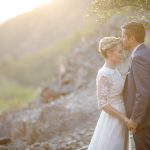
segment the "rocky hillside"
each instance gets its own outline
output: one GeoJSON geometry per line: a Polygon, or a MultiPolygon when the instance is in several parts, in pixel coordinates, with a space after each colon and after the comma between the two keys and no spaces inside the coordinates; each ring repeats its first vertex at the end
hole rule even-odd
{"type": "Polygon", "coordinates": [[[83,37],[88,37],[90,33],[93,33],[97,28],[96,22],[94,16],[87,18],[85,17],[91,0],[73,1],[75,0],[56,0],[52,3],[41,6],[28,13],[23,14],[12,19],[0,25],[0,74],[3,79],[9,82],[14,82],[22,86],[29,87],[37,87],[50,81],[56,74],[55,70],[57,70],[58,64],[61,60],[61,56],[62,57],[68,53],[80,42],[83,37]]]}
{"type": "Polygon", "coordinates": [[[40,88],[46,84],[49,84],[54,79],[55,81],[56,75],[58,78],[59,65],[62,61],[64,56],[71,52],[81,42],[95,34],[95,33],[99,27],[96,21],[94,16],[89,17],[85,17],[88,12],[87,10],[91,0],[73,1],[75,0],[56,0],[52,3],[41,6],[28,13],[23,14],[12,19],[0,25],[0,112],[4,110],[26,104],[29,101],[33,99],[40,88]]]}

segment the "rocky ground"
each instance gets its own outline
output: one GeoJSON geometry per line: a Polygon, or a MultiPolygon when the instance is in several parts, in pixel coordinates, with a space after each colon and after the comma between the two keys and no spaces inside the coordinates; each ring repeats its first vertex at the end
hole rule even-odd
{"type": "MultiPolygon", "coordinates": [[[[49,149],[53,150],[58,149],[86,149],[92,135],[99,113],[97,109],[95,87],[95,76],[100,64],[103,62],[99,57],[96,50],[97,46],[96,40],[94,41],[89,39],[88,44],[87,42],[83,43],[70,54],[66,59],[63,65],[64,65],[62,70],[60,68],[60,78],[52,84],[46,88],[46,92],[44,94],[42,93],[30,104],[24,108],[10,112],[6,112],[2,114],[0,120],[1,138],[1,142],[6,137],[10,139],[10,140],[0,146],[0,149],[38,149],[49,149]]],[[[45,90],[41,91],[44,92],[45,90]]]]}

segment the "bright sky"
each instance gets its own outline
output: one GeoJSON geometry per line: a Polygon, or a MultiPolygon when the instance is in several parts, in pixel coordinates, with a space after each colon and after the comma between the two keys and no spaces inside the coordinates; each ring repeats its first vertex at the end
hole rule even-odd
{"type": "Polygon", "coordinates": [[[30,11],[34,8],[39,7],[39,6],[53,1],[54,0],[0,0],[0,23],[1,23],[11,18],[23,13],[30,11]]]}

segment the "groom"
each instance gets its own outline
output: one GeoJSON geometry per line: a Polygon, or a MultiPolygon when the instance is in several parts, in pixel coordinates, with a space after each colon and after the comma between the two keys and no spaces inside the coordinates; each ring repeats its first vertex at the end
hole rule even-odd
{"type": "Polygon", "coordinates": [[[136,150],[150,150],[150,49],[149,49],[144,45],[145,31],[144,27],[141,23],[135,22],[130,22],[125,24],[121,27],[122,31],[122,36],[123,44],[125,49],[131,51],[131,64],[129,68],[129,71],[126,78],[124,89],[124,101],[126,109],[127,115],[130,119],[131,120],[127,122],[128,129],[134,132],[134,139],[136,147],[136,150]]]}

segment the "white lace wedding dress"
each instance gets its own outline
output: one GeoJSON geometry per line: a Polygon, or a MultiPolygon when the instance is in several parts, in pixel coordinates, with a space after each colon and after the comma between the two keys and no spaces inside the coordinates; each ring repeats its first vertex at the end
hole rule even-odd
{"type": "Polygon", "coordinates": [[[93,136],[92,135],[91,141],[88,147],[88,150],[127,150],[128,140],[128,132],[127,128],[123,122],[115,117],[108,114],[100,108],[108,103],[109,103],[116,109],[122,113],[125,114],[125,109],[123,101],[122,92],[124,84],[124,80],[121,75],[118,71],[117,69],[113,69],[109,68],[104,65],[101,69],[99,69],[96,80],[97,93],[97,97],[98,107],[101,111],[100,116],[96,125],[93,136]]]}

